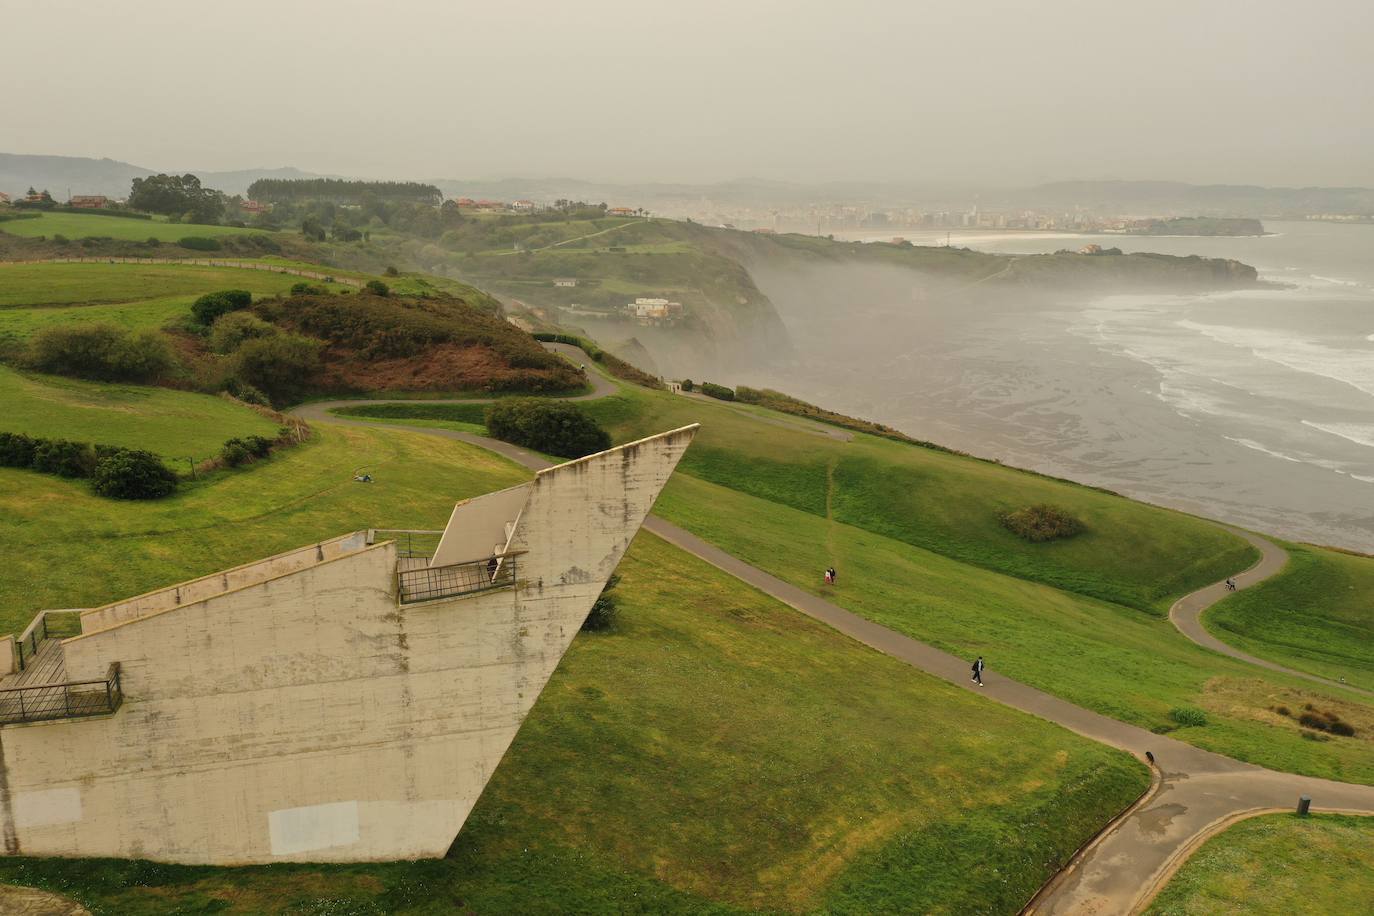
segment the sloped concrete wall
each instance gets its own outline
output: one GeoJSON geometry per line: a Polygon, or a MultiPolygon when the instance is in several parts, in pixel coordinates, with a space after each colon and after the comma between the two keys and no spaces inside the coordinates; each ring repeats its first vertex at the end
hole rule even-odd
{"type": "Polygon", "coordinates": [[[280,861],[358,861],[443,856],[689,442],[693,428],[543,472],[530,487],[514,539],[523,550],[518,588],[414,605],[398,605],[394,594],[395,546],[387,542],[204,600],[157,611],[65,642],[70,677],[101,677],[112,660],[122,665],[126,704],[112,716],[0,728],[0,816],[7,852],[37,855],[141,857],[187,863],[235,864],[280,861]]]}

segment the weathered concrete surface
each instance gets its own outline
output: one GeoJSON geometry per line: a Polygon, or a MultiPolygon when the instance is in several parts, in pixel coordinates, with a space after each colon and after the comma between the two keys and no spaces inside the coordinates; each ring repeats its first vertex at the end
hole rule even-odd
{"type": "MultiPolygon", "coordinates": [[[[518,587],[402,605],[396,595],[397,546],[351,535],[337,540],[338,550],[310,547],[193,583],[158,592],[111,613],[98,609],[85,617],[95,625],[63,643],[69,678],[102,677],[110,662],[121,662],[125,705],[111,716],[0,728],[0,816],[10,854],[135,857],[189,863],[390,860],[444,855],[521,724],[696,432],[690,426],[543,471],[525,487],[510,535],[510,549],[521,550],[518,587]]],[[[491,521],[480,500],[457,508],[444,535],[458,537],[471,521],[488,537],[491,521]]]]}

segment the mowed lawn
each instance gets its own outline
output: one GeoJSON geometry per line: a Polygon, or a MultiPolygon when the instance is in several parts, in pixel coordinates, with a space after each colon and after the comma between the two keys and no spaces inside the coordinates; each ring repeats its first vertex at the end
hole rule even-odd
{"type": "Polygon", "coordinates": [[[23,237],[30,237],[62,235],[74,240],[90,237],[106,237],[120,240],[143,241],[153,237],[164,242],[174,242],[185,237],[218,237],[231,235],[272,234],[265,230],[213,225],[200,225],[184,223],[169,223],[165,219],[155,218],[150,220],[63,212],[48,212],[35,219],[17,219],[0,222],[0,232],[23,237]]]}
{"type": "Polygon", "coordinates": [[[946,452],[858,434],[848,443],[753,418],[738,407],[625,386],[618,395],[583,405],[623,442],[699,420],[703,427],[681,468],[696,477],[803,511],[812,516],[849,523],[975,566],[1140,609],[1162,618],[1175,597],[1243,569],[1257,558],[1256,552],[1241,539],[1204,520],[1111,495],[1106,492],[946,452]],[[1085,522],[1086,532],[1068,541],[1031,544],[1007,531],[999,521],[1002,513],[1043,502],[1063,507],[1085,522]]]}
{"type": "Polygon", "coordinates": [[[1149,916],[1291,916],[1295,914],[1350,914],[1374,912],[1374,817],[1321,814],[1302,819],[1293,814],[1275,814],[1245,820],[1207,841],[1181,868],[1146,911],[1149,916]]]}
{"type": "MultiPolygon", "coordinates": [[[[1014,913],[1071,852],[1148,784],[1144,767],[1127,756],[923,675],[841,636],[647,534],[640,535],[621,567],[619,622],[611,632],[578,635],[446,858],[435,862],[213,869],[110,861],[0,859],[0,880],[41,884],[73,895],[99,914],[298,912],[380,913],[827,912],[1014,913]]],[[[429,447],[420,437],[392,431],[399,447],[429,447]]],[[[396,466],[378,477],[380,487],[406,470],[396,466]]]]}
{"type": "Polygon", "coordinates": [[[1304,545],[1284,544],[1291,558],[1282,573],[1256,586],[1234,594],[1204,614],[1203,624],[1221,640],[1255,655],[1332,679],[1344,679],[1351,684],[1374,690],[1374,558],[1304,545]]]}
{"type": "Polygon", "coordinates": [[[879,623],[964,657],[986,656],[991,676],[1006,675],[1117,719],[1160,731],[1201,747],[1272,768],[1356,782],[1374,783],[1374,704],[1356,694],[1320,687],[1208,652],[1183,638],[1165,618],[965,564],[859,527],[825,519],[680,474],[669,485],[654,511],[748,562],[879,623]],[[1276,705],[1299,709],[1307,702],[1337,712],[1357,727],[1355,738],[1305,739],[1297,723],[1272,711],[1276,705]],[[1169,716],[1170,709],[1188,706],[1202,708],[1210,721],[1203,727],[1178,727],[1169,716]],[[824,586],[821,571],[832,564],[840,573],[837,587],[824,586]]]}
{"type": "MultiPolygon", "coordinates": [[[[1374,784],[1374,704],[1356,694],[1323,688],[1209,653],[1181,637],[1159,608],[1175,596],[1170,591],[1138,608],[1096,597],[1094,593],[1140,595],[1147,584],[1135,569],[1103,551],[1130,550],[1129,556],[1160,568],[1172,558],[1195,572],[1213,562],[1217,580],[1248,565],[1250,551],[1232,549],[1230,535],[1201,520],[1052,480],[897,443],[877,442],[882,450],[950,461],[932,493],[895,494],[888,476],[901,474],[901,467],[874,467],[869,476],[836,474],[845,450],[864,446],[862,435],[845,444],[759,422],[746,411],[676,397],[690,412],[673,410],[652,420],[658,430],[699,419],[704,427],[654,511],[769,572],[887,626],[967,658],[985,654],[994,670],[1108,715],[1225,754],[1273,768],[1374,784]],[[928,549],[875,494],[885,494],[893,502],[938,502],[948,493],[965,494],[969,513],[992,511],[987,504],[1006,497],[1071,504],[1104,529],[1098,542],[1026,544],[1000,530],[979,529],[968,520],[934,511],[922,517],[928,549]],[[1297,709],[1310,702],[1356,725],[1356,737],[1310,736],[1275,707],[1297,709]],[[1179,707],[1201,707],[1209,719],[1207,726],[1179,727],[1169,713],[1179,707]],[[1200,549],[1211,541],[1235,564],[1229,569],[1203,556],[1179,554],[1180,543],[1200,549]],[[825,588],[820,571],[833,564],[841,573],[839,588],[825,588]],[[794,453],[762,451],[793,436],[804,437],[794,453]],[[998,558],[994,538],[1010,538],[1018,555],[998,558]],[[1112,528],[1119,524],[1133,526],[1128,538],[1112,528]],[[1042,555],[1050,574],[1033,566],[1042,555]]],[[[616,427],[618,441],[637,436],[649,424],[629,412],[674,401],[626,387],[619,396],[580,405],[616,427]]],[[[443,426],[436,416],[453,416],[457,428],[471,429],[480,416],[475,405],[398,405],[363,410],[387,416],[380,422],[443,426]],[[413,412],[426,419],[398,419],[413,412]]]]}
{"type": "MultiPolygon", "coordinates": [[[[21,373],[0,365],[0,429],[48,438],[65,438],[92,443],[146,449],[171,461],[194,457],[201,461],[214,455],[226,439],[251,435],[276,437],[278,424],[238,402],[216,396],[154,387],[88,382],[64,377],[21,373]]],[[[178,469],[187,470],[183,462],[178,469]]]]}
{"type": "MultiPolygon", "coordinates": [[[[360,528],[440,528],[456,500],[507,486],[524,478],[524,472],[486,452],[433,437],[396,435],[390,431],[323,427],[312,440],[255,465],[183,484],[173,497],[151,502],[127,502],[94,498],[86,482],[65,480],[25,470],[0,469],[0,541],[9,551],[5,576],[0,577],[0,627],[18,631],[41,608],[95,606],[360,528]],[[354,472],[365,466],[377,482],[369,485],[353,483],[354,472]]],[[[210,439],[228,438],[216,430],[210,439]]]]}

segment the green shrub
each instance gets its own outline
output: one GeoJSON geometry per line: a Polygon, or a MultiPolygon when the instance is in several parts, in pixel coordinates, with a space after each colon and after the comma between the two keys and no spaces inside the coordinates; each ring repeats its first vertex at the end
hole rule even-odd
{"type": "Polygon", "coordinates": [[[252,303],[252,296],[248,291],[231,289],[209,293],[201,296],[192,305],[192,314],[197,323],[209,327],[221,316],[230,312],[248,308],[252,303]]]}
{"type": "Polygon", "coordinates": [[[1208,719],[1204,711],[1193,707],[1174,707],[1168,713],[1170,719],[1181,726],[1201,727],[1208,725],[1208,719]]]}
{"type": "Polygon", "coordinates": [[[283,403],[300,396],[320,366],[320,342],[299,335],[286,333],[274,336],[254,339],[244,342],[235,353],[233,363],[235,377],[264,392],[275,403],[283,403]]]}
{"type": "Polygon", "coordinates": [[[610,630],[615,624],[618,608],[616,597],[612,592],[619,583],[620,578],[617,574],[612,574],[591,609],[581,627],[581,631],[594,632],[610,630]]]}
{"type": "Polygon", "coordinates": [[[700,385],[700,392],[710,397],[726,401],[735,401],[735,392],[728,387],[709,382],[702,382],[700,385]]]}
{"type": "Polygon", "coordinates": [[[90,477],[94,469],[96,461],[95,453],[90,444],[65,440],[54,440],[40,439],[35,441],[35,447],[31,466],[34,470],[67,478],[81,478],[90,477]]]}
{"type": "Polygon", "coordinates": [[[209,336],[209,347],[214,352],[222,354],[232,353],[247,340],[275,336],[280,332],[278,328],[250,313],[236,311],[223,314],[214,320],[209,336]]]}
{"type": "Polygon", "coordinates": [[[247,448],[239,440],[231,439],[224,443],[219,454],[220,461],[227,467],[238,467],[250,461],[252,457],[247,448]]]}
{"type": "Polygon", "coordinates": [[[150,328],[127,333],[117,340],[111,354],[110,370],[113,378],[134,381],[151,381],[164,376],[177,362],[172,346],[164,335],[150,328]]]}
{"type": "Polygon", "coordinates": [[[365,291],[380,296],[385,297],[389,295],[390,289],[385,283],[376,279],[367,281],[364,287],[365,291]]]}
{"type": "Polygon", "coordinates": [[[52,240],[55,243],[61,245],[67,245],[70,241],[65,235],[58,233],[53,235],[52,240]]]}
{"type": "Polygon", "coordinates": [[[35,447],[35,440],[23,433],[0,432],[0,466],[16,468],[27,468],[32,465],[35,447]]]}
{"type": "Polygon", "coordinates": [[[399,270],[394,266],[388,265],[384,271],[384,275],[388,277],[398,277],[400,274],[399,270]]]}
{"type": "Polygon", "coordinates": [[[270,399],[258,388],[231,376],[226,383],[226,391],[233,397],[246,403],[261,406],[270,406],[270,399]]]}
{"type": "Polygon", "coordinates": [[[304,281],[293,284],[290,288],[290,293],[292,296],[313,295],[327,295],[327,290],[323,287],[304,281]]]}
{"type": "Polygon", "coordinates": [[[221,448],[220,456],[222,461],[229,466],[238,466],[251,460],[265,458],[271,453],[274,441],[261,436],[254,435],[240,438],[233,438],[226,441],[221,448]]]}
{"type": "Polygon", "coordinates": [[[610,435],[592,418],[572,403],[528,398],[509,398],[490,405],[485,412],[485,426],[493,437],[549,454],[567,458],[577,458],[610,448],[610,435]]]}
{"type": "Polygon", "coordinates": [[[201,237],[190,236],[179,239],[178,246],[191,250],[204,251],[216,251],[221,250],[222,246],[220,242],[216,239],[207,237],[201,237]]]}
{"type": "Polygon", "coordinates": [[[108,498],[142,500],[162,498],[170,494],[177,488],[178,478],[155,454],[143,450],[117,449],[96,462],[93,474],[93,488],[97,494],[108,498]]]}
{"type": "Polygon", "coordinates": [[[108,381],[152,381],[164,375],[176,362],[173,350],[164,336],[153,330],[131,332],[103,323],[79,322],[53,326],[40,330],[29,344],[28,364],[42,371],[108,381]]]}
{"type": "Polygon", "coordinates": [[[691,392],[694,390],[694,382],[690,379],[684,379],[681,383],[682,391],[691,392]]]}
{"type": "Polygon", "coordinates": [[[1001,523],[1008,530],[1027,541],[1042,542],[1072,537],[1082,532],[1085,527],[1081,521],[1063,509],[1051,505],[1041,504],[1018,509],[1000,516],[1001,523]]]}

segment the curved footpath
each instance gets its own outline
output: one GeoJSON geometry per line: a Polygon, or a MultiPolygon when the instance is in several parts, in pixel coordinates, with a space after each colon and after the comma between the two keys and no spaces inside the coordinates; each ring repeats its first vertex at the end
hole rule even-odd
{"type": "MultiPolygon", "coordinates": [[[[1277,772],[1243,763],[1099,714],[1018,682],[985,674],[986,687],[973,688],[968,679],[968,662],[868,620],[749,565],[666,520],[650,515],[643,528],[796,609],[881,652],[932,675],[1141,758],[1154,754],[1157,781],[1146,797],[1089,844],[1030,903],[1024,912],[1038,914],[1130,914],[1142,908],[1202,839],[1241,815],[1267,809],[1292,810],[1301,794],[1311,796],[1314,809],[1374,814],[1374,787],[1277,772]]],[[[550,466],[543,457],[511,444],[460,431],[386,423],[388,427],[463,441],[496,452],[534,471],[550,466]]],[[[1285,556],[1274,544],[1238,531],[1263,551],[1260,564],[1236,578],[1243,588],[1281,570],[1285,556]]],[[[1201,611],[1228,593],[1222,582],[1181,598],[1174,608],[1195,623],[1201,611]]],[[[329,415],[328,408],[353,401],[309,404],[294,412],[308,420],[377,428],[377,423],[329,415]]],[[[1218,651],[1282,671],[1288,670],[1223,648],[1218,651]]]]}
{"type": "MultiPolygon", "coordinates": [[[[1374,691],[1354,686],[1291,668],[1247,654],[1230,646],[1205,629],[1201,622],[1202,612],[1229,595],[1224,581],[1196,591],[1179,599],[1170,609],[1169,618],[1176,628],[1191,641],[1210,650],[1266,669],[1368,696],[1374,696],[1374,691]]],[[[1260,560],[1249,569],[1232,577],[1238,588],[1244,588],[1277,574],[1288,562],[1288,554],[1269,540],[1241,529],[1222,524],[1221,527],[1246,540],[1261,552],[1260,560]]]]}

